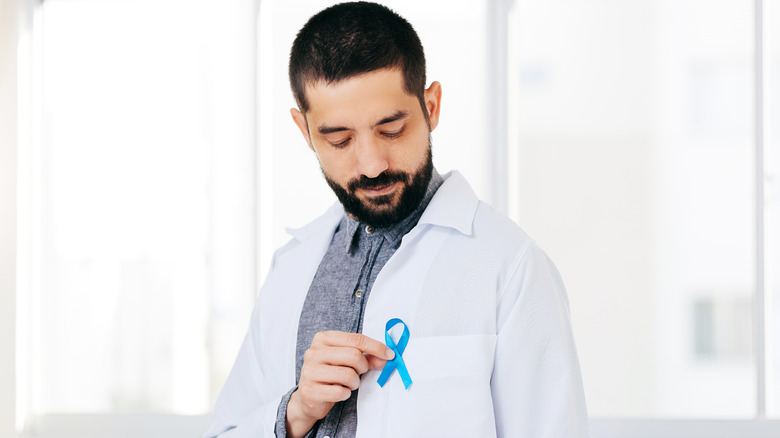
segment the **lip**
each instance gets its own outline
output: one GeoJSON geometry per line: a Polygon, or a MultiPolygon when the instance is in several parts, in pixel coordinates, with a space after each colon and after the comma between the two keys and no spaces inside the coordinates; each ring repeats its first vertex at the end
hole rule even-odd
{"type": "Polygon", "coordinates": [[[398,183],[395,182],[379,188],[373,189],[361,188],[360,190],[364,192],[367,196],[372,197],[382,196],[394,192],[395,188],[398,183]]]}

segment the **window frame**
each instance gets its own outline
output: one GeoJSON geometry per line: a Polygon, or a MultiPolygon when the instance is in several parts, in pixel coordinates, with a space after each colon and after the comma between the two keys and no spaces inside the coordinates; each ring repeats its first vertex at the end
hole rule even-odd
{"type": "Polygon", "coordinates": [[[35,416],[27,429],[31,436],[42,438],[99,438],[109,436],[116,438],[153,437],[188,436],[200,436],[208,429],[211,419],[211,415],[200,415],[194,416],[167,414],[150,414],[47,414],[35,416]]]}
{"type": "Polygon", "coordinates": [[[16,381],[17,356],[15,352],[17,331],[16,322],[17,212],[17,146],[19,142],[18,122],[19,82],[21,78],[18,75],[19,41],[23,5],[18,2],[0,2],[0,75],[3,79],[0,83],[0,152],[0,353],[0,401],[0,436],[15,437],[16,409],[17,400],[16,381]]]}
{"type": "Polygon", "coordinates": [[[780,436],[780,421],[756,420],[710,420],[682,419],[678,420],[664,419],[647,419],[639,418],[633,419],[611,418],[590,418],[591,437],[596,438],[685,438],[696,437],[719,438],[747,437],[754,438],[770,438],[780,436]]]}

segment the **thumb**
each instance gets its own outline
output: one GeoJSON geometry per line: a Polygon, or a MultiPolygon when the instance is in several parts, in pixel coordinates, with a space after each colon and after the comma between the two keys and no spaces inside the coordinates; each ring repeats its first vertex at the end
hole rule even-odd
{"type": "Polygon", "coordinates": [[[379,358],[375,356],[367,355],[367,357],[369,365],[369,369],[380,369],[384,367],[388,361],[384,359],[379,358]]]}

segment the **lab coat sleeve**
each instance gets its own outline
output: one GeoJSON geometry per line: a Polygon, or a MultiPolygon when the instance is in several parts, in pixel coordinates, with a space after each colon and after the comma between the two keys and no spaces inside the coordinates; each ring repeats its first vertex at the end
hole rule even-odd
{"type": "Polygon", "coordinates": [[[565,289],[556,268],[540,248],[532,243],[520,258],[499,299],[498,328],[494,367],[491,384],[498,437],[583,438],[588,436],[588,423],[581,377],[569,316],[569,310],[565,289]]]}
{"type": "Polygon", "coordinates": [[[252,315],[250,326],[232,370],[221,392],[216,404],[212,426],[202,438],[215,438],[274,437],[274,431],[277,415],[277,411],[282,395],[269,396],[265,377],[259,364],[254,346],[255,342],[258,312],[256,307],[252,315]]]}

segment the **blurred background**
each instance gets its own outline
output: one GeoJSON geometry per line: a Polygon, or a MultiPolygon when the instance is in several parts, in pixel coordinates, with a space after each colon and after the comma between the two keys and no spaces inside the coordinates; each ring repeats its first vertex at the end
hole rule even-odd
{"type": "MultiPolygon", "coordinates": [[[[509,215],[549,253],[566,281],[594,437],[780,436],[780,277],[780,189],[776,176],[780,163],[780,0],[389,0],[383,2],[408,19],[420,34],[428,59],[428,82],[440,80],[443,90],[441,121],[433,136],[434,162],[440,172],[459,169],[482,198],[509,215]]],[[[199,436],[207,427],[211,409],[242,341],[256,293],[268,269],[273,250],[288,240],[284,227],[306,224],[335,200],[288,112],[294,105],[286,75],[288,50],[297,31],[311,15],[334,2],[263,0],[0,0],[0,437],[148,437],[199,436]]]]}

